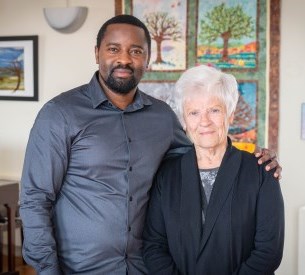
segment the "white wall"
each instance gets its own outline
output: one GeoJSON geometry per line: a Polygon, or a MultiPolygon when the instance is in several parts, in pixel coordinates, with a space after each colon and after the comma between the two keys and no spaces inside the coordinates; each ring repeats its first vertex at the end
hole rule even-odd
{"type": "Polygon", "coordinates": [[[100,27],[106,20],[114,15],[114,0],[69,0],[70,6],[85,6],[89,7],[87,19],[84,24],[77,32],[70,34],[63,34],[55,31],[49,27],[44,18],[43,13],[43,7],[65,6],[67,0],[0,0],[0,36],[39,35],[39,102],[11,101],[0,101],[0,177],[7,178],[19,179],[22,169],[24,154],[29,132],[38,111],[46,101],[61,92],[89,81],[97,67],[95,64],[94,53],[94,48],[96,36],[100,27]]]}
{"type": "MultiPolygon", "coordinates": [[[[58,1],[52,0],[0,0],[0,36],[17,35],[39,35],[39,102],[5,101],[0,101],[0,178],[20,179],[24,155],[29,132],[38,111],[46,101],[61,92],[89,81],[97,67],[94,60],[94,48],[96,35],[100,26],[105,20],[114,15],[114,1],[104,0],[70,0],[70,5],[83,5],[89,8],[88,18],[83,26],[77,32],[70,34],[61,34],[51,29],[44,19],[42,9],[48,6],[64,5],[65,0],[58,1]]],[[[284,259],[276,275],[297,275],[298,227],[298,210],[300,206],[305,205],[305,178],[303,174],[305,169],[305,141],[300,139],[300,106],[305,99],[305,17],[303,13],[305,9],[305,0],[282,0],[281,24],[280,115],[279,157],[283,168],[283,177],[281,185],[286,205],[286,235],[284,259]]]]}
{"type": "Polygon", "coordinates": [[[301,103],[305,101],[305,18],[304,14],[305,8],[305,0],[282,0],[282,6],[281,27],[280,82],[280,122],[279,151],[280,161],[283,167],[283,177],[281,185],[285,201],[286,223],[285,249],[283,261],[277,273],[281,275],[305,275],[298,272],[297,268],[298,264],[297,254],[298,248],[298,211],[300,207],[305,205],[305,140],[300,140],[301,110],[301,103]]]}

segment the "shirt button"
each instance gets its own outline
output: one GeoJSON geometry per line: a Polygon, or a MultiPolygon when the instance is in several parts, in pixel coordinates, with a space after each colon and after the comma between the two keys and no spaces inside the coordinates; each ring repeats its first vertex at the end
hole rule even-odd
{"type": "Polygon", "coordinates": [[[130,203],[133,199],[133,197],[131,195],[129,198],[130,203]]]}
{"type": "Polygon", "coordinates": [[[128,257],[126,253],[124,257],[125,257],[126,260],[128,257]]]}
{"type": "Polygon", "coordinates": [[[132,171],[132,166],[130,166],[129,169],[129,171],[132,171]]]}
{"type": "Polygon", "coordinates": [[[131,231],[131,227],[129,225],[128,227],[128,231],[130,232],[131,231]]]}
{"type": "Polygon", "coordinates": [[[128,137],[128,142],[131,142],[131,138],[128,137]]]}

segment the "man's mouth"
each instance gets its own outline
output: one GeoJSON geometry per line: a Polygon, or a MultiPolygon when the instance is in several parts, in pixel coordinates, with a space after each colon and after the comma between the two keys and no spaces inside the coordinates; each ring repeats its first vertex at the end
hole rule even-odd
{"type": "Polygon", "coordinates": [[[112,73],[114,77],[121,78],[129,78],[133,73],[133,71],[129,69],[125,68],[117,68],[113,70],[113,73],[112,73]]]}

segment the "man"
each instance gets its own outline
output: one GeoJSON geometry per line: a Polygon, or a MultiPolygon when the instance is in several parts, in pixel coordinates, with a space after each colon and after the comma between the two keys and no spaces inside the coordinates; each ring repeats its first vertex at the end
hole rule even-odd
{"type": "MultiPolygon", "coordinates": [[[[131,15],[119,15],[105,22],[98,33],[95,54],[99,70],[94,75],[89,84],[81,86],[60,95],[46,103],[38,115],[31,131],[26,153],[21,185],[20,210],[23,222],[24,234],[24,242],[23,253],[26,260],[40,274],[145,274],[146,270],[141,256],[142,242],[142,230],[153,177],[163,157],[168,150],[184,151],[190,147],[190,142],[186,137],[175,115],[168,105],[137,90],[137,86],[149,62],[151,43],[149,32],[141,21],[131,15]]],[[[269,164],[270,169],[278,164],[276,160],[269,164]]],[[[271,159],[268,154],[260,160],[271,159]]],[[[281,167],[276,172],[280,173],[281,167]]]]}

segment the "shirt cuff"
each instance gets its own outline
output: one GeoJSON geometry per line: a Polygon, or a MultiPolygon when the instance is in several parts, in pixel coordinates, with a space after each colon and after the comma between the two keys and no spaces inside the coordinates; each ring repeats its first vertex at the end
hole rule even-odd
{"type": "Polygon", "coordinates": [[[60,268],[59,266],[54,266],[54,267],[42,270],[36,273],[39,275],[63,275],[63,273],[60,268]]]}

